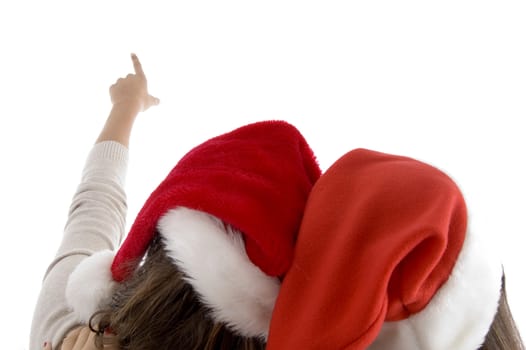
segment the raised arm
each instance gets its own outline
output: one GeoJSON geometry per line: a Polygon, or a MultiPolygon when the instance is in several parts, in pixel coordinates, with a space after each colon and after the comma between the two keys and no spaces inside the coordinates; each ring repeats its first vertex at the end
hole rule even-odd
{"type": "Polygon", "coordinates": [[[72,313],[66,302],[65,291],[68,278],[77,265],[87,257],[98,251],[107,249],[111,250],[117,247],[125,232],[126,200],[124,185],[127,167],[128,147],[131,132],[135,119],[139,113],[160,102],[148,93],[146,78],[137,56],[131,54],[135,73],[119,79],[110,89],[110,94],[113,105],[107,120],[86,160],[80,183],[70,205],[70,210],[60,246],[54,259],[49,266],[44,278],[39,297],[34,312],[30,338],[30,350],[41,349],[44,342],[58,346],[68,332],[81,323],[72,313]]]}

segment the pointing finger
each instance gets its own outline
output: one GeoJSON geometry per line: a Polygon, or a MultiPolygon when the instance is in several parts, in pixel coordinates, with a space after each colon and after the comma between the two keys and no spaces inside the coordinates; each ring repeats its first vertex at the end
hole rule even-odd
{"type": "Polygon", "coordinates": [[[140,76],[145,77],[144,70],[143,72],[142,66],[136,54],[132,53],[131,56],[135,73],[135,74],[140,76]]]}

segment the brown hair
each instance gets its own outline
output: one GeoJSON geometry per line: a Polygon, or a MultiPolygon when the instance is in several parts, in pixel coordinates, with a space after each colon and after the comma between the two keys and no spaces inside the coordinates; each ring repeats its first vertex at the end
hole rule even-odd
{"type": "Polygon", "coordinates": [[[224,324],[216,322],[212,319],[210,310],[201,302],[190,284],[186,282],[184,275],[164,252],[164,244],[158,233],[150,246],[143,263],[128,282],[123,283],[115,293],[110,308],[94,314],[89,325],[98,331],[97,344],[100,348],[105,339],[104,332],[109,330],[113,333],[120,349],[154,349],[158,350],[173,349],[235,350],[257,350],[266,348],[263,339],[244,337],[234,333],[224,324]]]}
{"type": "Polygon", "coordinates": [[[508,304],[505,283],[505,277],[503,274],[502,281],[501,294],[497,313],[493,321],[489,331],[486,336],[485,342],[478,350],[524,350],[524,346],[519,332],[517,328],[508,304]]]}

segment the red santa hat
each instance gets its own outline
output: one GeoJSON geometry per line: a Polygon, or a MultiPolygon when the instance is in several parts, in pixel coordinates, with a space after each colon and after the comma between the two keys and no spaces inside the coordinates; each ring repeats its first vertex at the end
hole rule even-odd
{"type": "Polygon", "coordinates": [[[126,239],[116,254],[108,251],[99,252],[84,260],[70,276],[66,292],[68,302],[83,322],[87,321],[95,311],[108,304],[116,284],[128,280],[140,262],[155,234],[159,232],[166,246],[167,254],[184,273],[204,304],[210,308],[215,319],[226,324],[242,335],[266,337],[273,307],[280,285],[279,278],[287,272],[291,264],[294,244],[308,195],[321,172],[312,150],[296,128],[284,121],[265,121],[248,125],[211,139],[193,149],[183,157],[148,199],[139,213],[126,239]]]}
{"type": "Polygon", "coordinates": [[[438,169],[413,159],[360,149],[344,155],[322,175],[311,192],[296,245],[293,264],[283,281],[273,314],[267,346],[267,350],[294,349],[362,349],[387,350],[436,349],[475,350],[482,344],[498,308],[502,271],[500,261],[483,242],[484,237],[470,230],[465,202],[459,189],[451,178],[438,169]]]}

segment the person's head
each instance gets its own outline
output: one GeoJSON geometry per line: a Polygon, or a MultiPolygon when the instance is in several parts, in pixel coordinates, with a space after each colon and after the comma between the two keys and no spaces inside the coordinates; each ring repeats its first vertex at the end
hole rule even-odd
{"type": "Polygon", "coordinates": [[[150,196],[137,216],[125,240],[116,254],[109,251],[98,252],[83,261],[70,276],[66,290],[66,298],[81,322],[86,322],[95,314],[94,322],[103,328],[107,324],[117,335],[122,347],[132,349],[152,348],[157,349],[201,349],[205,343],[208,348],[236,348],[233,343],[241,349],[261,346],[267,336],[270,319],[280,284],[280,279],[290,267],[295,239],[302,219],[305,203],[313,185],[321,173],[313,152],[299,131],[290,124],[279,121],[267,121],[247,125],[204,142],[186,154],[150,196]]]}
{"type": "MultiPolygon", "coordinates": [[[[104,330],[113,329],[116,336],[111,336],[111,341],[117,341],[121,349],[218,349],[223,350],[238,349],[249,350],[264,349],[265,345],[263,339],[242,337],[233,332],[224,324],[215,322],[209,317],[210,311],[200,301],[191,285],[185,281],[185,277],[166,255],[161,237],[157,235],[150,246],[144,262],[131,279],[117,290],[108,309],[95,314],[90,323],[91,328],[98,333],[98,346],[104,343],[104,330]]],[[[524,350],[523,344],[515,323],[507,301],[505,279],[503,275],[498,309],[483,344],[478,350],[524,350]]]]}
{"type": "Polygon", "coordinates": [[[294,263],[284,278],[274,310],[267,346],[268,350],[316,348],[338,349],[397,350],[419,349],[434,350],[475,350],[487,341],[489,347],[498,339],[517,339],[510,314],[506,315],[505,290],[501,281],[503,274],[500,259],[485,241],[487,237],[470,229],[467,207],[461,192],[453,180],[439,169],[410,158],[359,149],[345,154],[322,175],[311,191],[296,244],[294,263]]]}
{"type": "Polygon", "coordinates": [[[90,321],[92,328],[98,332],[98,345],[103,344],[106,338],[117,342],[120,349],[200,349],[229,350],[233,349],[248,350],[264,349],[264,339],[257,337],[247,337],[239,335],[224,323],[215,321],[210,310],[203,302],[190,283],[186,281],[188,277],[173,262],[166,252],[166,244],[157,233],[149,247],[143,264],[135,271],[130,279],[118,287],[108,308],[95,314],[90,321]],[[111,336],[103,333],[111,329],[111,336]]]}

